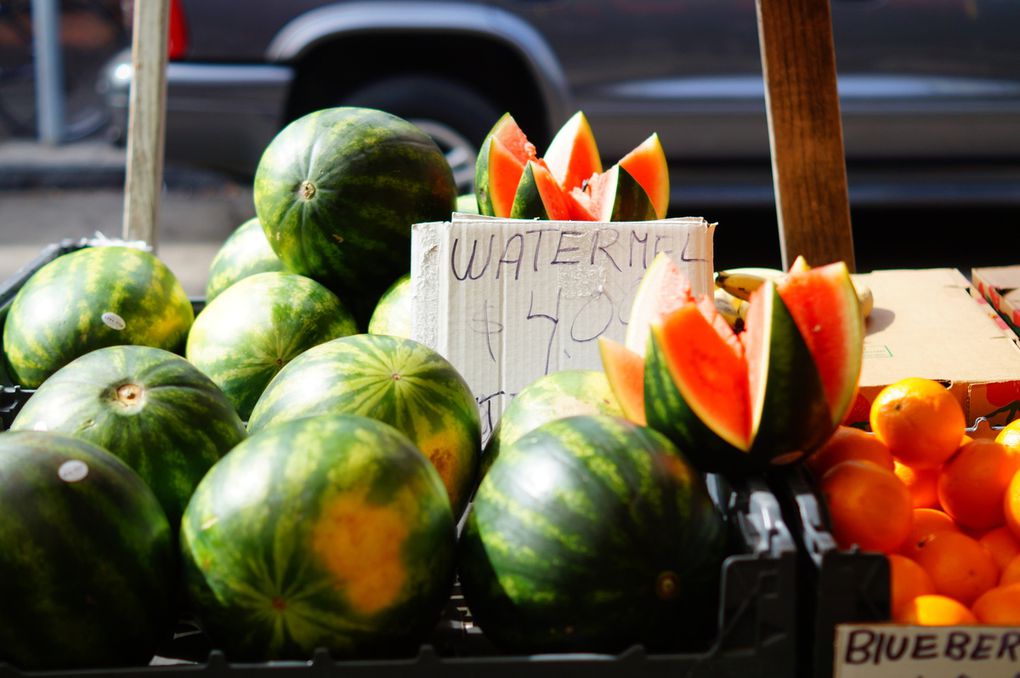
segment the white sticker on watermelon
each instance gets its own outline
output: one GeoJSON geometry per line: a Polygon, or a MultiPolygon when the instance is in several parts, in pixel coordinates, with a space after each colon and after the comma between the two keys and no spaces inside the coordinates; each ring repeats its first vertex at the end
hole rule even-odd
{"type": "Polygon", "coordinates": [[[58,472],[58,476],[64,481],[70,483],[81,481],[88,475],[89,469],[88,465],[84,462],[79,460],[69,460],[60,465],[58,472]]]}
{"type": "Polygon", "coordinates": [[[123,318],[114,312],[106,312],[101,315],[102,322],[109,327],[117,331],[125,330],[126,324],[123,318]]]}

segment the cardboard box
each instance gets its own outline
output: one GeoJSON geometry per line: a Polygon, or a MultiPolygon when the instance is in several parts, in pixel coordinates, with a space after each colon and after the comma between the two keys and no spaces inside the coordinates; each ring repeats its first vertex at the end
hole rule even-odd
{"type": "Polygon", "coordinates": [[[1001,324],[1010,334],[1011,338],[1020,345],[1020,266],[1010,266],[972,268],[971,279],[975,295],[987,301],[998,316],[1001,324]]]}
{"type": "Polygon", "coordinates": [[[845,423],[866,426],[871,402],[884,386],[906,377],[925,377],[943,382],[962,404],[969,425],[981,416],[999,426],[1020,416],[1020,349],[970,296],[970,283],[957,269],[941,269],[883,270],[855,276],[871,288],[875,301],[875,307],[867,322],[859,395],[845,423]]]}

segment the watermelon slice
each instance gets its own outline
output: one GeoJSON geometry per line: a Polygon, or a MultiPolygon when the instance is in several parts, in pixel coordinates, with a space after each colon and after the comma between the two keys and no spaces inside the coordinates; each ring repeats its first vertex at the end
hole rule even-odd
{"type": "Polygon", "coordinates": [[[482,142],[476,164],[475,189],[480,215],[503,217],[509,216],[520,179],[528,162],[537,159],[536,147],[527,140],[526,136],[509,113],[505,113],[497,122],[482,142]]]}
{"type": "Polygon", "coordinates": [[[669,436],[702,471],[733,472],[758,471],[775,464],[785,464],[811,453],[829,437],[854,402],[863,348],[863,325],[855,291],[845,264],[837,263],[813,269],[800,261],[781,282],[767,281],[749,299],[745,331],[736,334],[716,311],[713,297],[693,297],[685,277],[666,255],[661,255],[649,266],[632,306],[626,346],[600,343],[603,365],[611,386],[625,412],[643,412],[648,425],[669,436]],[[637,385],[637,373],[643,369],[643,389],[637,385]]]}
{"type": "Polygon", "coordinates": [[[596,173],[601,173],[603,168],[593,133],[584,113],[579,110],[562,126],[554,137],[543,157],[550,171],[560,185],[567,190],[581,186],[583,182],[596,173]]]}
{"type": "Polygon", "coordinates": [[[646,140],[623,157],[617,164],[625,169],[644,190],[652,203],[657,218],[665,218],[668,210],[670,194],[669,173],[668,166],[664,150],[657,134],[653,133],[646,140]]]}
{"type": "Polygon", "coordinates": [[[571,220],[573,211],[568,198],[557,181],[546,167],[534,160],[529,160],[521,176],[508,216],[512,218],[554,220],[571,220]]]}
{"type": "Polygon", "coordinates": [[[619,165],[615,165],[604,173],[592,175],[583,188],[577,186],[571,190],[572,195],[596,220],[608,222],[652,220],[656,218],[655,208],[645,190],[627,170],[619,165]]]}
{"type": "Polygon", "coordinates": [[[644,360],[642,356],[630,350],[624,345],[605,337],[599,337],[599,346],[601,361],[611,389],[625,417],[638,425],[646,425],[644,406],[644,360]]]}

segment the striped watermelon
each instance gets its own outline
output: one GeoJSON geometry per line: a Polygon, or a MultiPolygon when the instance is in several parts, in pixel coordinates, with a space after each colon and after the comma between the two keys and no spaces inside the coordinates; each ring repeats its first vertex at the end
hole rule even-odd
{"type": "Polygon", "coordinates": [[[245,277],[263,272],[284,270],[283,264],[269,244],[261,224],[257,218],[252,218],[239,225],[223,243],[215,255],[210,265],[205,293],[205,298],[207,303],[232,284],[245,277]]]}
{"type": "Polygon", "coordinates": [[[308,659],[319,646],[341,656],[392,655],[415,646],[437,623],[452,586],[456,537],[453,516],[439,476],[403,434],[376,420],[350,415],[326,415],[289,422],[252,436],[220,461],[201,482],[186,511],[181,532],[186,586],[202,627],[231,660],[308,659]]]}
{"type": "Polygon", "coordinates": [[[288,269],[319,280],[346,299],[364,327],[375,302],[395,278],[408,270],[411,228],[414,223],[449,219],[457,198],[456,185],[448,161],[430,136],[406,120],[379,110],[354,107],[336,107],[309,113],[286,126],[267,147],[258,165],[254,181],[255,209],[272,247],[288,269]]]}
{"type": "Polygon", "coordinates": [[[88,442],[52,432],[8,431],[0,434],[0,658],[24,670],[99,668],[148,664],[159,644],[169,638],[175,620],[173,597],[176,590],[177,561],[170,526],[155,496],[134,471],[108,452],[88,442]]]}
{"type": "Polygon", "coordinates": [[[151,253],[125,246],[86,247],[60,256],[37,271],[17,293],[4,326],[3,347],[13,376],[25,387],[35,388],[58,369],[75,358],[95,349],[112,345],[131,344],[147,345],[174,351],[180,350],[194,318],[193,309],[179,281],[167,267],[151,253]]]}
{"type": "Polygon", "coordinates": [[[456,369],[438,353],[416,341],[387,335],[361,334],[330,341],[308,350],[285,367],[268,386],[252,411],[248,426],[252,434],[282,422],[317,414],[354,414],[372,417],[395,427],[407,436],[434,465],[447,488],[454,515],[460,516],[468,500],[477,472],[481,441],[478,408],[470,389],[456,369]]]}
{"type": "Polygon", "coordinates": [[[517,393],[501,414],[498,425],[486,444],[482,460],[483,471],[489,467],[498,455],[501,446],[511,444],[525,434],[540,425],[555,419],[582,414],[601,414],[619,416],[624,416],[603,371],[573,369],[551,372],[533,381],[517,393]]]}
{"type": "Polygon", "coordinates": [[[193,490],[210,467],[224,454],[246,437],[244,425],[225,396],[213,382],[185,359],[161,349],[138,346],[117,346],[99,349],[78,358],[53,374],[28,400],[13,422],[12,430],[50,430],[74,436],[107,449],[136,470],[156,494],[172,526],[176,527],[193,490]]]}
{"type": "Polygon", "coordinates": [[[512,652],[583,651],[614,652],[638,642],[654,648],[702,635],[699,629],[712,626],[726,541],[725,524],[702,479],[664,436],[616,417],[583,415],[547,422],[504,448],[477,489],[461,539],[459,570],[465,600],[481,629],[499,648],[512,652]]]}
{"type": "Polygon", "coordinates": [[[412,329],[411,282],[409,272],[397,279],[380,298],[373,312],[367,327],[368,334],[386,334],[411,339],[412,329]]]}
{"type": "Polygon", "coordinates": [[[202,310],[196,318],[186,344],[186,357],[221,388],[242,418],[247,418],[266,385],[287,363],[306,349],[331,339],[352,334],[357,330],[353,318],[339,298],[322,285],[307,277],[287,272],[265,272],[244,278],[228,288],[202,310]]]}

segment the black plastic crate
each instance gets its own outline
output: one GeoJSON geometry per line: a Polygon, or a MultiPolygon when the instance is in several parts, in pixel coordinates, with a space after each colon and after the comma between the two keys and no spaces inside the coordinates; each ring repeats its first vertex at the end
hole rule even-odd
{"type": "Polygon", "coordinates": [[[742,678],[792,676],[796,673],[798,632],[796,614],[796,553],[793,539],[781,515],[779,503],[762,479],[751,479],[732,486],[717,476],[708,476],[713,499],[725,510],[737,551],[725,559],[722,568],[718,617],[713,640],[703,653],[651,654],[638,645],[616,655],[573,653],[541,655],[501,655],[472,623],[470,613],[456,586],[441,621],[430,640],[412,657],[363,660],[335,660],[322,650],[307,661],[233,663],[207,642],[199,630],[183,626],[149,666],[87,671],[23,672],[11,666],[0,664],[0,678],[38,675],[53,678],[84,678],[95,674],[132,678],[208,676],[289,675],[331,675],[376,678],[414,676],[485,676],[489,678],[508,678],[526,673],[534,678],[573,676],[619,678],[635,676],[702,676],[742,678]]]}

